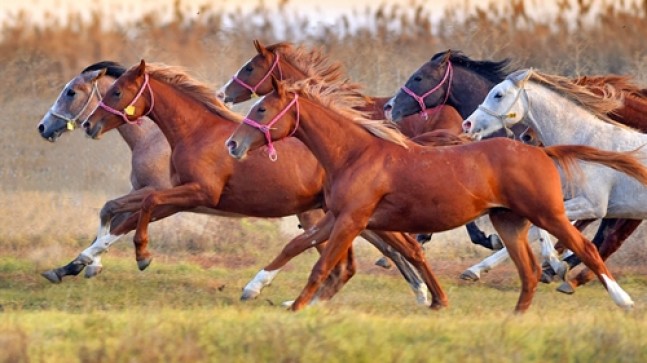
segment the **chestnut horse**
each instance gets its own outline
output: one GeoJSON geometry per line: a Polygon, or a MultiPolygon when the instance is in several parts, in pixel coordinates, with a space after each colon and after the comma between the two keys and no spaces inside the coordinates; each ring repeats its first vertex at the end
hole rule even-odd
{"type": "MultiPolygon", "coordinates": [[[[400,91],[385,106],[385,113],[395,120],[444,104],[450,105],[456,108],[463,118],[467,118],[485,98],[489,90],[507,78],[510,60],[506,59],[501,61],[474,60],[459,51],[447,50],[436,54],[412,74],[400,91]]],[[[577,77],[573,82],[587,87],[593,92],[601,92],[605,84],[609,83],[617,89],[627,93],[624,106],[609,114],[610,118],[640,130],[647,131],[647,104],[644,99],[647,94],[647,90],[642,90],[633,85],[627,77],[611,76],[577,77]]],[[[622,219],[603,219],[593,241],[597,247],[605,250],[604,258],[615,251],[640,224],[640,220],[622,219]]],[[[481,263],[471,267],[462,274],[462,278],[473,280],[480,279],[480,271],[486,271],[504,260],[493,256],[481,263]]],[[[576,286],[593,276],[589,273],[586,278],[583,273],[570,282],[576,286]]],[[[580,262],[575,256],[565,260],[572,268],[580,262]]],[[[594,221],[579,221],[575,224],[579,229],[583,229],[594,221]]],[[[564,292],[573,292],[562,285],[558,290],[564,292]]],[[[549,266],[545,272],[549,275],[554,274],[549,266]]]]}
{"type": "MultiPolygon", "coordinates": [[[[336,82],[345,77],[345,72],[341,63],[332,61],[321,51],[317,49],[311,49],[301,46],[296,47],[289,43],[284,42],[266,46],[257,40],[253,41],[257,54],[241,67],[228,83],[223,86],[217,94],[220,99],[227,103],[239,103],[260,95],[264,95],[272,90],[270,80],[271,76],[290,81],[298,81],[310,77],[320,78],[325,82],[336,82]]],[[[416,114],[406,117],[399,123],[398,127],[402,133],[411,138],[433,130],[443,129],[458,135],[463,131],[460,126],[464,118],[452,107],[441,107],[428,109],[423,115],[416,114]]],[[[502,245],[500,240],[496,234],[486,236],[473,221],[466,225],[471,242],[489,249],[500,249],[502,245]]],[[[370,119],[381,120],[385,119],[384,106],[391,98],[387,97],[374,97],[366,96],[367,103],[359,106],[358,110],[366,112],[366,117],[370,119]]],[[[424,243],[430,239],[431,235],[419,235],[419,240],[424,243]]]]}
{"type": "MultiPolygon", "coordinates": [[[[310,80],[284,86],[273,78],[275,91],[265,96],[255,104],[243,122],[226,142],[230,153],[236,159],[244,159],[250,151],[292,135],[304,142],[322,164],[330,181],[325,192],[330,218],[326,228],[330,231],[330,240],[313,269],[306,286],[292,306],[293,310],[299,310],[312,299],[319,286],[363,228],[413,232],[450,230],[487,213],[507,247],[520,275],[522,288],[515,310],[521,312],[529,308],[541,271],[527,240],[530,222],[558,237],[592,269],[618,305],[627,308],[633,305],[631,299],[614,280],[592,244],[566,219],[559,173],[553,162],[574,164],[576,159],[596,162],[628,172],[647,183],[647,170],[629,154],[609,152],[581,146],[563,146],[540,148],[500,138],[457,146],[425,147],[411,142],[402,135],[378,121],[364,119],[353,107],[362,100],[356,94],[330,84],[317,84],[310,80]],[[544,183],[536,183],[536,175],[544,176],[544,183]]],[[[446,300],[433,302],[432,307],[445,306],[446,300]]],[[[309,247],[302,241],[297,241],[304,248],[309,247]]]]}
{"type": "MultiPolygon", "coordinates": [[[[118,237],[135,229],[136,258],[140,269],[146,268],[150,262],[147,227],[150,221],[160,219],[181,211],[196,210],[259,217],[281,217],[320,208],[323,204],[323,185],[325,176],[322,168],[306,147],[296,139],[288,139],[277,145],[277,150],[290,153],[296,163],[286,160],[268,161],[260,151],[245,163],[237,163],[227,156],[227,150],[222,146],[226,138],[235,128],[242,117],[230,111],[214,97],[210,89],[190,77],[180,68],[159,65],[146,67],[144,61],[120,77],[107,92],[100,105],[83,125],[89,135],[96,139],[106,132],[125,123],[137,123],[142,115],[148,115],[160,128],[170,143],[173,187],[150,191],[140,204],[137,212],[81,253],[73,263],[86,264],[103,252],[118,237]]],[[[392,245],[407,245],[415,242],[409,237],[399,233],[368,231],[363,236],[396,261],[420,301],[426,301],[426,294],[414,272],[384,241],[392,245]]],[[[354,259],[350,248],[346,260],[338,267],[339,273],[331,279],[331,286],[319,298],[330,298],[354,273],[354,259]]],[[[245,291],[244,299],[254,297],[259,291],[245,291]]],[[[310,223],[306,228],[316,228],[310,223]]]]}

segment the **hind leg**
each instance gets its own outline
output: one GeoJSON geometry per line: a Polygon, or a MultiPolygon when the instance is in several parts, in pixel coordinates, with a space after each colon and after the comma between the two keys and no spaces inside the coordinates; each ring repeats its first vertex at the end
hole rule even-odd
{"type": "Polygon", "coordinates": [[[613,300],[618,306],[625,308],[632,308],[634,303],[630,297],[616,282],[600,256],[594,244],[587,239],[573,226],[568,221],[564,215],[554,214],[549,213],[537,219],[536,224],[544,228],[561,241],[565,247],[571,250],[574,254],[578,256],[587,267],[592,270],[605,287],[613,300]]]}
{"type": "Polygon", "coordinates": [[[526,311],[529,307],[536,290],[540,276],[541,270],[528,242],[527,237],[530,224],[528,220],[520,216],[509,210],[503,209],[495,209],[490,212],[490,218],[496,230],[502,239],[512,260],[517,268],[521,281],[521,292],[516,306],[515,311],[520,313],[526,311]]]}

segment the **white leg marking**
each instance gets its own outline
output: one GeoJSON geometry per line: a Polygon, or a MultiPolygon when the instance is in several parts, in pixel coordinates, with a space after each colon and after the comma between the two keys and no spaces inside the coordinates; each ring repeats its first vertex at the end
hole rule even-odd
{"type": "Polygon", "coordinates": [[[425,284],[420,284],[416,287],[418,288],[413,288],[414,293],[416,297],[416,300],[419,305],[423,305],[427,306],[431,303],[428,297],[428,290],[425,284]]]}
{"type": "Polygon", "coordinates": [[[480,278],[480,273],[488,271],[502,263],[507,259],[508,259],[509,255],[506,248],[504,248],[498,251],[497,251],[490,256],[486,258],[479,263],[467,269],[469,271],[475,275],[480,278]]]}
{"type": "Polygon", "coordinates": [[[541,246],[541,253],[544,261],[548,263],[558,276],[564,275],[566,271],[564,271],[566,268],[565,264],[560,260],[557,252],[555,249],[549,234],[543,229],[538,229],[540,235],[539,242],[541,246]]]}
{"type": "Polygon", "coordinates": [[[93,260],[99,255],[104,252],[115,242],[120,239],[124,235],[113,235],[109,234],[107,235],[96,239],[94,243],[89,247],[84,250],[81,254],[89,257],[93,260]]]}
{"type": "Polygon", "coordinates": [[[253,298],[259,295],[264,287],[269,285],[281,269],[271,271],[262,270],[243,288],[243,296],[248,299],[253,298]]]}
{"type": "Polygon", "coordinates": [[[608,278],[605,274],[601,274],[602,277],[607,287],[608,292],[611,297],[616,304],[622,308],[627,310],[633,308],[634,303],[630,296],[621,288],[617,282],[608,278]]]}

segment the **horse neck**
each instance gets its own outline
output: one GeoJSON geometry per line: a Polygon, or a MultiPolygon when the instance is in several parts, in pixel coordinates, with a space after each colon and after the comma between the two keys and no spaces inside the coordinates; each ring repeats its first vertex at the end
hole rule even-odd
{"type": "Polygon", "coordinates": [[[614,111],[610,116],[613,119],[630,127],[634,128],[643,132],[647,132],[647,99],[628,95],[624,98],[624,107],[614,111]]]}
{"type": "MultiPolygon", "coordinates": [[[[150,77],[150,84],[154,97],[154,106],[149,116],[157,125],[164,135],[172,148],[187,139],[207,129],[220,125],[230,125],[232,129],[236,125],[232,122],[228,122],[223,118],[215,114],[205,105],[201,102],[181,92],[170,85],[150,77]]],[[[225,135],[226,131],[221,134],[225,135]]]]}
{"type": "Polygon", "coordinates": [[[454,66],[454,73],[451,85],[452,89],[447,103],[455,108],[459,113],[465,119],[471,115],[483,101],[489,92],[496,84],[475,72],[468,70],[461,66],[454,66]]]}
{"type": "Polygon", "coordinates": [[[334,178],[336,174],[345,169],[349,162],[364,153],[367,148],[374,144],[380,144],[385,141],[373,136],[361,126],[332,111],[321,105],[310,100],[301,98],[299,101],[300,105],[300,121],[299,126],[294,135],[308,147],[324,168],[328,176],[334,178]]]}
{"type": "Polygon", "coordinates": [[[525,122],[537,133],[540,140],[546,146],[561,144],[587,144],[596,135],[610,134],[606,130],[613,126],[603,122],[583,108],[576,105],[565,97],[561,96],[545,87],[532,83],[527,90],[529,101],[529,114],[525,116],[525,122]]]}
{"type": "MultiPolygon", "coordinates": [[[[279,61],[278,67],[280,67],[280,74],[283,78],[283,80],[287,80],[291,82],[301,81],[307,78],[309,76],[289,62],[285,60],[285,57],[281,57],[279,61]]],[[[279,72],[276,69],[275,72],[279,72]]]]}

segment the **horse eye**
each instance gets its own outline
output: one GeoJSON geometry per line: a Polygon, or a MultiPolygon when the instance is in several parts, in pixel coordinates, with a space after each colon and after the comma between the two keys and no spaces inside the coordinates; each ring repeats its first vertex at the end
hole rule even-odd
{"type": "Polygon", "coordinates": [[[418,75],[414,77],[413,80],[417,82],[418,82],[422,81],[422,77],[418,75]]]}
{"type": "Polygon", "coordinates": [[[121,93],[122,94],[120,89],[116,89],[115,91],[114,89],[113,95],[117,97],[121,97],[121,93]]]}
{"type": "Polygon", "coordinates": [[[247,65],[244,70],[247,72],[252,72],[253,70],[253,69],[252,65],[247,65]]]}
{"type": "Polygon", "coordinates": [[[73,89],[68,89],[66,93],[66,96],[69,97],[74,97],[76,93],[73,89]]]}
{"type": "Polygon", "coordinates": [[[259,107],[258,110],[258,112],[263,113],[267,110],[266,109],[265,107],[259,107]]]}
{"type": "Polygon", "coordinates": [[[503,97],[503,94],[501,92],[497,92],[494,96],[495,99],[499,99],[503,97]]]}

